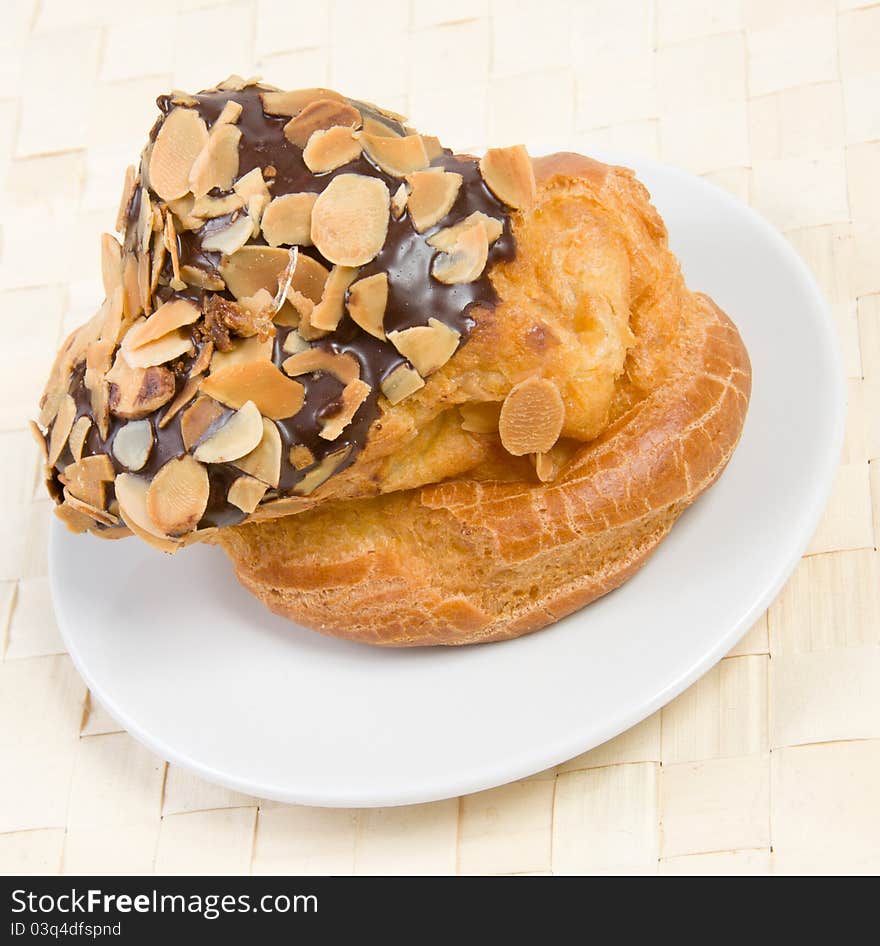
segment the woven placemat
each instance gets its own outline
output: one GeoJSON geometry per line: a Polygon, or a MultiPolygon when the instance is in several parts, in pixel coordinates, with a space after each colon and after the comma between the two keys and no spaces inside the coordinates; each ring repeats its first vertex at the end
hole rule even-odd
{"type": "Polygon", "coordinates": [[[8,333],[0,350],[0,756],[0,871],[11,872],[646,873],[880,871],[880,553],[880,187],[880,5],[853,0],[499,0],[382,0],[341,2],[153,0],[148,6],[117,0],[11,0],[0,37],[0,304],[8,333]],[[525,139],[533,152],[569,133],[584,152],[601,145],[659,158],[703,174],[757,208],[782,230],[810,265],[834,311],[845,355],[850,397],[848,433],[829,508],[804,560],[779,598],[731,654],[672,704],[615,740],[551,771],[487,792],[429,805],[381,810],[324,810],[265,802],[208,784],[148,753],[92,702],[59,640],[48,589],[45,550],[50,507],[38,483],[36,453],[26,429],[60,335],[91,315],[101,296],[97,234],[112,227],[123,169],[139,151],[161,90],[209,86],[231,72],[258,73],[283,87],[333,85],[392,107],[464,151],[525,139]]]}

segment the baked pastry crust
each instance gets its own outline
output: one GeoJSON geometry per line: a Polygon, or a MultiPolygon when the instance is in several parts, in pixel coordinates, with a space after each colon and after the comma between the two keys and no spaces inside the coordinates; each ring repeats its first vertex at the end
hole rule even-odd
{"type": "Polygon", "coordinates": [[[643,564],[682,513],[722,472],[738,442],[748,406],[751,377],[749,357],[734,324],[707,296],[688,291],[658,215],[632,173],[568,153],[534,161],[538,190],[536,206],[513,216],[518,255],[490,273],[501,300],[495,311],[480,311],[472,339],[406,406],[420,449],[407,453],[406,474],[396,483],[402,448],[386,452],[381,434],[371,439],[358,463],[326,484],[331,489],[297,515],[220,530],[215,537],[232,559],[239,580],[274,612],[327,634],[384,646],[450,645],[503,640],[541,629],[620,585],[643,564]],[[580,375],[586,395],[576,424],[568,425],[570,395],[565,393],[567,425],[559,444],[540,459],[551,482],[539,482],[529,461],[510,457],[494,432],[462,434],[461,425],[446,422],[457,405],[503,398],[537,356],[545,375],[554,376],[552,342],[569,330],[573,305],[576,332],[585,351],[602,349],[592,372],[580,375]],[[428,403],[434,404],[428,443],[417,437],[428,403]],[[575,214],[571,227],[560,229],[560,214],[575,214]],[[437,464],[454,457],[447,471],[437,464]]]}

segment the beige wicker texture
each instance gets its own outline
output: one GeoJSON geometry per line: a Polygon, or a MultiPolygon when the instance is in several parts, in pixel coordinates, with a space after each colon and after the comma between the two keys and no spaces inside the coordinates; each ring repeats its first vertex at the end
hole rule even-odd
{"type": "Polygon", "coordinates": [[[658,873],[763,873],[880,871],[880,478],[880,4],[855,0],[422,0],[243,0],[233,3],[106,0],[10,0],[0,36],[0,309],[7,332],[0,350],[0,868],[4,872],[658,873]],[[734,652],[672,704],[619,738],[556,769],[492,791],[424,806],[358,812],[278,805],[214,787],[148,753],[91,702],[57,635],[46,577],[46,538],[51,507],[38,482],[36,452],[26,428],[60,334],[90,315],[101,296],[97,234],[111,228],[124,167],[140,149],[159,90],[207,86],[231,72],[258,73],[285,87],[331,85],[400,110],[456,147],[472,149],[525,140],[535,152],[569,134],[581,150],[610,145],[695,170],[748,201],[782,230],[810,265],[831,305],[843,343],[850,394],[848,436],[829,509],[792,581],[734,652]]]}

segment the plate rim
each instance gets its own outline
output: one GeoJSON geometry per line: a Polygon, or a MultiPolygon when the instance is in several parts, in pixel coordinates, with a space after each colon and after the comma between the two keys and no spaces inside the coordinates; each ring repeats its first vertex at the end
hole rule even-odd
{"type": "Polygon", "coordinates": [[[829,393],[834,399],[831,434],[817,470],[816,487],[790,538],[791,555],[771,575],[749,609],[699,657],[650,698],[608,716],[586,736],[566,735],[537,747],[526,746],[513,758],[509,756],[482,769],[431,780],[430,785],[414,780],[392,792],[386,787],[349,791],[343,782],[316,793],[284,785],[270,785],[215,769],[154,737],[96,685],[78,650],[63,608],[56,560],[62,524],[53,516],[48,545],[48,576],[55,615],[69,656],[93,697],[134,738],[164,760],[188,770],[216,784],[256,798],[319,807],[344,808],[390,807],[434,802],[500,786],[551,768],[604,743],[639,723],[675,698],[725,656],[774,600],[799,563],[814,534],[830,496],[843,445],[847,412],[847,390],[840,341],[828,303],[807,264],[780,232],[756,210],[712,182],[690,172],[650,158],[594,149],[589,156],[616,165],[670,175],[691,187],[696,186],[709,191],[738,214],[745,214],[772,244],[809,289],[817,304],[816,327],[821,330],[830,374],[829,393]]]}

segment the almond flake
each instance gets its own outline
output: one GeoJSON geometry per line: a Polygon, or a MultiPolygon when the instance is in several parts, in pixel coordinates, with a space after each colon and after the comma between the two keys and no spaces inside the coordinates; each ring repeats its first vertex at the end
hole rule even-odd
{"type": "Polygon", "coordinates": [[[439,172],[435,171],[420,171],[406,176],[406,181],[412,187],[406,204],[415,230],[421,233],[438,223],[450,212],[457,198],[463,178],[460,174],[443,170],[439,172]]]}
{"type": "Polygon", "coordinates": [[[198,375],[189,377],[185,383],[166,410],[158,423],[159,429],[164,429],[186,404],[188,404],[195,396],[198,391],[201,381],[200,377],[198,375]]]}
{"type": "Polygon", "coordinates": [[[349,314],[355,323],[370,335],[382,340],[386,337],[383,325],[384,316],[388,297],[388,278],[386,273],[378,273],[353,283],[349,290],[347,304],[349,314]]]}
{"type": "Polygon", "coordinates": [[[118,524],[119,520],[114,516],[103,509],[92,505],[81,500],[65,488],[64,493],[65,504],[78,512],[89,517],[97,523],[104,526],[113,526],[118,524]]]}
{"type": "Polygon", "coordinates": [[[489,243],[485,226],[481,219],[474,219],[470,224],[460,229],[454,244],[448,251],[439,253],[432,263],[431,274],[440,282],[451,285],[473,282],[481,276],[487,263],[489,243]]]}
{"type": "Polygon", "coordinates": [[[92,520],[87,516],[67,503],[54,507],[54,513],[64,524],[69,531],[75,534],[81,534],[89,530],[92,524],[92,520]]]}
{"type": "Polygon", "coordinates": [[[253,230],[253,222],[248,215],[242,214],[225,228],[216,230],[207,235],[202,241],[202,249],[211,252],[220,252],[226,255],[232,255],[242,248],[252,236],[253,230]]]}
{"type": "Polygon", "coordinates": [[[277,287],[278,277],[289,262],[289,255],[286,249],[257,246],[244,246],[233,254],[222,259],[219,268],[220,273],[233,296],[237,299],[254,295],[259,289],[264,288],[273,293],[277,287]]]}
{"type": "Polygon", "coordinates": [[[453,252],[461,234],[477,221],[481,221],[485,228],[489,245],[493,244],[503,234],[503,223],[495,217],[488,216],[480,211],[476,211],[454,225],[443,229],[431,235],[426,242],[430,245],[444,252],[453,252]]]}
{"type": "Polygon", "coordinates": [[[408,191],[405,183],[402,182],[391,198],[390,206],[392,215],[395,219],[400,219],[406,208],[408,197],[408,191]]]}
{"type": "Polygon", "coordinates": [[[112,448],[113,454],[117,461],[129,471],[134,472],[139,470],[146,464],[152,450],[154,441],[153,429],[149,420],[130,421],[121,427],[117,432],[114,438],[112,448]]]}
{"type": "Polygon", "coordinates": [[[431,161],[443,155],[444,149],[438,137],[426,135],[422,135],[423,142],[428,156],[431,161]]]}
{"type": "Polygon", "coordinates": [[[162,533],[153,521],[147,510],[147,498],[150,482],[142,477],[128,473],[118,475],[114,485],[120,513],[124,522],[134,534],[163,551],[174,552],[179,547],[179,543],[162,533]]]}
{"type": "Polygon", "coordinates": [[[326,282],[320,302],[315,305],[308,318],[310,326],[322,331],[334,331],[341,320],[344,313],[344,303],[346,291],[354,280],[358,271],[356,267],[349,267],[336,265],[332,270],[326,282]]]}
{"type": "Polygon", "coordinates": [[[542,483],[549,483],[556,479],[560,469],[560,465],[552,453],[535,453],[531,458],[535,467],[536,474],[542,483]]]}
{"type": "Polygon", "coordinates": [[[521,145],[504,148],[489,149],[480,160],[479,165],[481,174],[487,186],[497,198],[507,205],[516,209],[526,209],[532,206],[536,199],[536,184],[532,162],[525,147],[521,145]]]}
{"type": "Polygon", "coordinates": [[[335,353],[318,347],[310,347],[285,360],[282,365],[285,372],[292,376],[322,372],[331,374],[343,384],[348,384],[360,378],[360,367],[356,357],[346,353],[335,353]]]}
{"type": "Polygon", "coordinates": [[[347,383],[342,392],[340,410],[329,418],[323,421],[319,436],[324,439],[332,441],[338,438],[346,427],[351,423],[357,411],[367,398],[371,390],[370,386],[362,381],[357,380],[347,383]]]}
{"type": "Polygon", "coordinates": [[[239,146],[242,133],[238,127],[228,124],[214,125],[206,143],[192,165],[189,176],[190,188],[197,199],[205,195],[215,187],[223,191],[229,190],[238,173],[239,167],[239,146]]]}
{"type": "MultiPolygon", "coordinates": [[[[151,295],[155,295],[165,262],[167,253],[166,244],[163,232],[153,233],[151,261],[150,290],[151,295]]],[[[169,223],[173,220],[172,215],[168,214],[168,218],[169,223]]],[[[177,273],[179,277],[179,267],[177,273]]]]}
{"type": "Polygon", "coordinates": [[[234,462],[235,466],[268,486],[277,488],[280,478],[282,442],[277,426],[270,420],[263,417],[263,434],[260,442],[254,450],[234,462]]]}
{"type": "Polygon", "coordinates": [[[138,265],[136,256],[132,254],[126,254],[123,265],[123,282],[124,290],[123,299],[124,311],[127,318],[133,321],[143,310],[140,300],[140,290],[138,278],[138,265]]]}
{"type": "Polygon", "coordinates": [[[313,193],[305,192],[284,195],[271,201],[263,213],[261,223],[263,235],[267,243],[273,247],[284,245],[310,246],[312,242],[310,235],[310,226],[312,210],[318,195],[313,193]]]}
{"type": "Polygon", "coordinates": [[[173,398],[175,391],[174,374],[166,367],[132,368],[119,351],[112,368],[106,375],[106,381],[110,383],[109,408],[115,415],[128,419],[138,419],[158,409],[173,398]]]}
{"type": "Polygon", "coordinates": [[[237,194],[246,202],[251,198],[255,196],[263,196],[268,200],[271,196],[260,168],[255,167],[233,184],[233,190],[237,194]]]}
{"type": "Polygon", "coordinates": [[[349,126],[334,126],[326,129],[313,131],[303,151],[303,160],[309,170],[316,174],[331,171],[354,160],[361,154],[362,145],[349,126]]]}
{"type": "Polygon", "coordinates": [[[160,531],[167,535],[179,536],[196,528],[206,509],[210,491],[208,475],[204,466],[188,455],[184,455],[166,462],[153,479],[146,493],[146,506],[148,514],[160,531]]]}
{"type": "Polygon", "coordinates": [[[205,123],[195,110],[176,106],[166,117],[160,128],[153,146],[149,164],[150,184],[158,196],[165,201],[181,197],[190,190],[189,176],[194,162],[208,142],[208,132],[205,123]]]}
{"type": "Polygon", "coordinates": [[[422,136],[418,134],[396,137],[378,136],[363,132],[360,136],[362,147],[372,161],[384,172],[395,177],[403,177],[408,174],[427,168],[430,162],[422,136]]]}
{"type": "Polygon", "coordinates": [[[394,369],[380,384],[382,392],[392,405],[399,403],[425,385],[424,379],[412,368],[402,363],[394,369]]]}
{"type": "Polygon", "coordinates": [[[227,413],[226,409],[218,402],[208,396],[200,396],[192,405],[182,412],[180,425],[182,440],[186,450],[191,450],[201,442],[227,413]]]}
{"type": "Polygon", "coordinates": [[[347,104],[347,100],[340,94],[331,90],[322,88],[307,89],[277,92],[264,92],[260,94],[265,114],[292,117],[298,115],[307,105],[320,100],[329,100],[347,104]]]}
{"type": "MultiPolygon", "coordinates": [[[[81,459],[87,435],[91,427],[91,420],[88,416],[84,415],[75,420],[68,439],[68,446],[75,463],[81,459]]],[[[45,450],[45,443],[41,437],[41,442],[43,442],[45,450]]]]}
{"type": "Polygon", "coordinates": [[[217,373],[231,366],[256,361],[271,361],[274,342],[272,338],[261,339],[257,334],[248,338],[236,341],[231,349],[225,352],[215,350],[212,355],[210,363],[210,372],[217,373]]]}
{"type": "Polygon", "coordinates": [[[225,104],[220,114],[212,127],[212,130],[218,126],[225,124],[233,124],[237,122],[242,112],[243,108],[240,103],[230,99],[225,104]]]}
{"type": "MultiPolygon", "coordinates": [[[[300,293],[309,300],[316,304],[321,301],[330,275],[329,271],[320,263],[307,255],[299,252],[297,261],[292,273],[289,291],[300,293]]],[[[291,292],[287,292],[288,298],[291,292]]]]}
{"type": "Polygon", "coordinates": [[[499,417],[499,434],[503,446],[512,456],[521,456],[534,453],[546,453],[557,441],[562,429],[565,413],[564,403],[557,387],[551,380],[540,378],[530,378],[514,386],[505,399],[499,417]]]}
{"type": "Polygon", "coordinates": [[[48,445],[48,455],[47,462],[49,466],[54,466],[61,454],[68,440],[76,415],[76,404],[72,396],[67,394],[62,401],[53,422],[48,445]]]}
{"type": "Polygon", "coordinates": [[[227,496],[227,501],[247,514],[252,513],[260,503],[268,488],[266,484],[247,476],[241,476],[234,481],[229,488],[227,496]]]}
{"type": "Polygon", "coordinates": [[[290,448],[289,455],[289,463],[297,470],[301,470],[306,468],[315,463],[315,457],[306,445],[296,444],[290,448]]]}
{"type": "Polygon", "coordinates": [[[457,349],[460,337],[458,332],[436,319],[430,318],[427,326],[420,326],[388,333],[388,338],[402,355],[408,359],[419,374],[424,378],[444,365],[457,349]]]}
{"type": "Polygon", "coordinates": [[[179,224],[175,229],[182,230],[196,230],[201,228],[204,224],[204,218],[193,216],[192,211],[195,204],[195,199],[190,192],[182,197],[168,202],[166,206],[174,215],[179,224]]]}
{"type": "Polygon", "coordinates": [[[117,232],[124,234],[126,227],[128,214],[131,203],[136,187],[136,173],[133,165],[129,165],[126,169],[123,188],[118,209],[115,228],[117,232]]]}
{"type": "Polygon", "coordinates": [[[173,331],[193,324],[200,318],[201,313],[198,307],[189,300],[180,298],[161,304],[147,320],[136,323],[129,331],[126,337],[129,350],[138,349],[147,344],[158,340],[173,331]]]}
{"type": "Polygon", "coordinates": [[[226,287],[226,283],[216,271],[212,271],[204,270],[194,266],[185,264],[181,266],[180,272],[182,281],[189,286],[193,286],[215,292],[223,291],[226,287]]]}
{"type": "Polygon", "coordinates": [[[105,295],[109,297],[122,283],[122,247],[116,238],[110,234],[104,233],[101,238],[102,277],[105,295]]]}
{"type": "Polygon", "coordinates": [[[330,99],[320,99],[305,106],[284,128],[284,136],[293,144],[304,149],[313,133],[319,130],[324,130],[336,126],[346,126],[352,128],[359,126],[361,122],[360,112],[350,104],[330,99]]]}
{"type": "Polygon", "coordinates": [[[193,378],[207,371],[211,363],[214,350],[213,342],[210,340],[202,344],[197,356],[192,363],[189,370],[189,378],[193,378]]]}
{"type": "Polygon", "coordinates": [[[401,137],[400,133],[385,122],[368,115],[364,115],[363,120],[363,132],[376,137],[401,137]]]}
{"type": "Polygon", "coordinates": [[[245,199],[239,194],[233,193],[219,197],[212,197],[207,195],[194,200],[191,210],[191,215],[202,220],[224,216],[232,213],[245,205],[245,199]]]}
{"type": "Polygon", "coordinates": [[[301,384],[288,378],[271,362],[258,360],[228,366],[206,378],[201,385],[202,392],[231,407],[238,408],[249,402],[255,403],[260,412],[271,419],[278,420],[293,416],[301,409],[304,399],[304,390],[301,384]]]}
{"type": "Polygon", "coordinates": [[[302,480],[294,487],[293,492],[300,496],[308,495],[313,492],[335,473],[348,457],[352,449],[350,445],[327,456],[314,468],[306,473],[302,480]]]}
{"type": "Polygon", "coordinates": [[[200,444],[192,454],[197,460],[207,463],[218,463],[231,462],[244,456],[256,448],[263,436],[263,427],[261,414],[253,401],[247,401],[238,411],[229,418],[223,426],[200,444]]]}
{"type": "Polygon", "coordinates": [[[290,332],[285,339],[282,349],[286,354],[297,354],[308,350],[310,346],[297,332],[290,332]]]}
{"type": "Polygon", "coordinates": [[[311,239],[323,256],[334,264],[350,267],[362,265],[372,260],[382,248],[388,229],[390,197],[387,187],[381,179],[355,174],[342,174],[335,177],[316,200],[311,217],[311,239]]]}
{"type": "Polygon", "coordinates": [[[461,404],[459,410],[462,417],[462,429],[468,432],[483,434],[497,433],[501,404],[496,402],[461,404]]]}
{"type": "Polygon", "coordinates": [[[140,326],[146,323],[139,320],[125,337],[120,348],[120,352],[130,368],[141,369],[162,365],[179,357],[191,351],[193,346],[190,334],[185,329],[176,330],[164,335],[155,341],[149,342],[134,349],[128,340],[131,334],[140,326]]]}
{"type": "Polygon", "coordinates": [[[81,459],[65,467],[60,480],[70,493],[88,505],[103,510],[106,505],[106,483],[114,481],[115,471],[110,459],[105,453],[81,459]]]}

